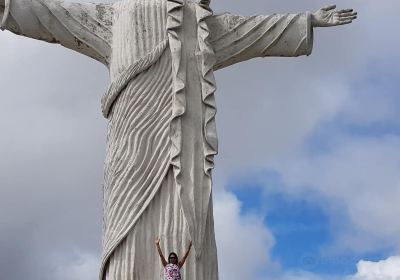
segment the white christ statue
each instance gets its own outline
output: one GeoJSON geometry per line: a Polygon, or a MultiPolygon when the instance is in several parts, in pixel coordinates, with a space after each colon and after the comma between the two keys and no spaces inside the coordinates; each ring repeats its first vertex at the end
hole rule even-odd
{"type": "Polygon", "coordinates": [[[105,65],[109,70],[111,82],[102,99],[102,112],[108,123],[107,147],[105,164],[104,189],[103,253],[100,274],[100,280],[149,280],[162,279],[163,272],[159,257],[154,245],[154,238],[161,235],[163,250],[184,249],[193,241],[194,254],[190,255],[181,273],[184,280],[218,280],[217,254],[214,230],[212,199],[212,180],[213,158],[217,151],[217,138],[215,120],[216,109],[215,98],[216,85],[213,71],[256,57],[277,56],[293,57],[312,54],[313,27],[327,27],[351,23],[357,16],[352,9],[339,10],[333,5],[325,7],[314,13],[289,14],[245,17],[227,13],[214,15],[207,0],[197,3],[184,0],[124,0],[109,4],[72,3],[55,0],[0,0],[1,29],[5,29],[17,34],[53,43],[57,43],[93,58],[105,65]]]}

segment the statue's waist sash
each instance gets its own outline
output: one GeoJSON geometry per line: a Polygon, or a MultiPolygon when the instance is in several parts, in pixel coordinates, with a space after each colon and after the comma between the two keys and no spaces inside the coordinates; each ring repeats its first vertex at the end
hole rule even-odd
{"type": "Polygon", "coordinates": [[[120,94],[132,79],[145,70],[152,66],[161,56],[168,45],[168,40],[163,40],[154,50],[130,66],[113,81],[108,88],[105,94],[103,95],[101,104],[103,116],[106,118],[109,116],[112,106],[117,99],[120,94]]]}

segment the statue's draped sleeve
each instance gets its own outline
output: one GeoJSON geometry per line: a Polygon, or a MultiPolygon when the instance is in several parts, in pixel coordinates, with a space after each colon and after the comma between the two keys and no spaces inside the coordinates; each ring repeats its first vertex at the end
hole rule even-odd
{"type": "Polygon", "coordinates": [[[311,54],[313,42],[313,29],[311,23],[311,16],[309,13],[299,14],[290,14],[280,15],[276,14],[268,16],[249,16],[251,17],[239,16],[227,13],[219,15],[208,18],[208,24],[211,32],[209,40],[215,52],[216,58],[215,70],[223,68],[236,63],[257,57],[276,56],[291,57],[311,54]]]}
{"type": "Polygon", "coordinates": [[[108,65],[111,52],[111,48],[112,32],[111,33],[113,10],[112,5],[102,4],[80,3],[73,3],[54,0],[6,0],[6,7],[0,7],[0,19],[2,19],[2,29],[6,29],[16,34],[52,43],[58,43],[68,48],[93,58],[101,62],[106,65],[108,65]]]}

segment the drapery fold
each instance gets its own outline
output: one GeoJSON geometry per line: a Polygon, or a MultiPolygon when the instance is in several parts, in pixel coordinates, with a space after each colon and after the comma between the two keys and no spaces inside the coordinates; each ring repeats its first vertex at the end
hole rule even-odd
{"type": "Polygon", "coordinates": [[[4,8],[4,12],[2,18],[1,16],[0,26],[0,30],[5,30],[6,23],[8,19],[10,12],[10,0],[3,0],[5,1],[4,4],[5,4],[4,8]]]}
{"type": "Polygon", "coordinates": [[[170,167],[170,149],[169,128],[171,117],[171,84],[172,82],[168,54],[165,49],[161,57],[164,59],[156,61],[157,67],[152,68],[150,75],[146,75],[146,70],[137,76],[127,85],[114,102],[112,109],[109,114],[109,126],[108,141],[105,169],[104,202],[103,257],[100,275],[102,280],[109,259],[114,251],[130,232],[153,199],[157,193],[170,167]]]}
{"type": "Polygon", "coordinates": [[[132,79],[139,74],[153,65],[161,56],[165,50],[168,45],[168,41],[164,40],[152,51],[148,54],[134,63],[134,64],[130,66],[122,73],[116,78],[112,82],[105,93],[102,98],[101,104],[103,116],[107,119],[113,104],[120,94],[132,79]]]}
{"type": "MultiPolygon", "coordinates": [[[[214,94],[216,88],[213,73],[213,68],[215,60],[213,50],[208,41],[209,31],[205,20],[213,13],[199,6],[184,7],[188,4],[180,0],[172,0],[167,2],[167,22],[166,26],[168,42],[162,42],[151,52],[126,69],[111,85],[103,98],[102,106],[105,117],[111,115],[110,120],[116,117],[112,107],[118,96],[133,79],[157,61],[161,52],[168,44],[171,57],[172,91],[172,101],[169,129],[169,162],[173,169],[175,181],[182,205],[182,210],[186,219],[190,234],[192,238],[197,256],[201,254],[208,214],[209,203],[211,203],[211,170],[213,166],[213,157],[217,152],[217,140],[215,122],[215,116],[216,110],[214,94]],[[204,135],[203,144],[203,168],[194,172],[204,174],[200,176],[207,178],[199,180],[199,184],[182,179],[181,175],[182,169],[182,142],[186,141],[187,146],[194,147],[196,143],[191,143],[191,137],[183,137],[182,124],[182,117],[185,113],[186,107],[186,84],[195,81],[188,81],[186,75],[188,67],[197,69],[200,82],[199,92],[193,93],[201,96],[203,110],[201,119],[204,130],[200,133],[204,135]],[[195,15],[194,24],[198,24],[194,34],[185,33],[182,26],[185,8],[192,9],[195,15]],[[192,60],[187,58],[182,48],[185,47],[185,41],[196,40],[196,59],[192,60]]],[[[107,258],[111,255],[112,251],[127,233],[128,229],[116,235],[105,235],[105,240],[103,266],[107,264],[107,258]],[[114,239],[119,241],[112,241],[108,239],[114,239]]],[[[130,228],[134,226],[132,219],[136,221],[138,217],[134,215],[129,219],[118,221],[111,221],[116,218],[109,214],[108,226],[123,224],[130,224],[130,228]]],[[[140,186],[131,181],[129,188],[150,188],[150,186],[140,186]]],[[[142,213],[144,208],[137,211],[130,209],[136,213],[142,213]]],[[[184,164],[194,164],[194,169],[198,164],[190,162],[184,164]]],[[[143,208],[149,204],[138,205],[143,208]]],[[[110,182],[112,189],[116,187],[110,182]]],[[[118,204],[114,201],[108,204],[118,204]]],[[[109,231],[115,231],[112,227],[109,231]]],[[[146,164],[150,164],[143,159],[146,164]]]]}
{"type": "Polygon", "coordinates": [[[108,67],[110,62],[112,38],[112,30],[114,8],[109,4],[75,3],[57,0],[6,0],[6,5],[4,10],[0,9],[0,16],[2,19],[1,29],[6,29],[16,34],[52,43],[58,43],[68,48],[88,56],[102,63],[108,67]]]}
{"type": "MultiPolygon", "coordinates": [[[[213,166],[213,157],[217,152],[217,141],[215,121],[216,108],[214,94],[216,89],[213,71],[215,60],[213,50],[208,41],[209,32],[206,20],[213,13],[197,4],[179,0],[168,1],[168,16],[167,27],[173,64],[173,100],[171,130],[171,162],[174,172],[175,180],[181,200],[182,208],[196,253],[197,258],[201,255],[208,213],[208,207],[211,202],[211,190],[212,186],[211,175],[211,170],[213,166]],[[183,117],[190,118],[185,112],[189,103],[196,95],[201,96],[200,114],[202,130],[200,136],[202,143],[202,150],[195,148],[198,140],[188,135],[183,129],[183,117]],[[202,154],[199,158],[203,161],[201,170],[196,159],[196,155],[193,156],[194,160],[188,159],[188,155],[181,156],[183,152],[197,154],[200,150],[202,154]],[[197,83],[198,79],[200,83],[200,88],[195,85],[188,86],[192,83],[197,83]],[[182,177],[183,168],[182,164],[184,164],[186,174],[182,177]],[[182,27],[184,20],[188,20],[186,27],[182,27]],[[182,149],[183,145],[190,148],[190,151],[182,149]],[[193,30],[192,25],[197,27],[193,30]],[[191,56],[194,51],[195,57],[191,56]]],[[[196,121],[191,125],[196,126],[196,121]]]]}

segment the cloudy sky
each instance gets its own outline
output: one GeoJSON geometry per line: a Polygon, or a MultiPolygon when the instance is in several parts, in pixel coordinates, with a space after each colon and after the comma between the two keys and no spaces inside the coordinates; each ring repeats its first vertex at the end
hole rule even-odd
{"type": "MultiPolygon", "coordinates": [[[[396,0],[337,0],[340,8],[352,7],[359,11],[359,20],[349,26],[316,30],[314,50],[310,57],[257,59],[216,72],[219,88],[217,97],[220,149],[214,174],[216,235],[218,244],[221,280],[302,280],[338,279],[343,280],[383,280],[400,279],[400,65],[398,18],[400,2],[396,0]]],[[[102,174],[105,146],[106,121],[100,114],[100,98],[108,83],[108,72],[100,63],[61,47],[19,37],[3,31],[0,35],[0,75],[1,79],[0,128],[0,271],[3,280],[97,280],[100,256],[102,199],[102,174]]],[[[244,1],[214,0],[212,4],[216,12],[228,11],[245,15],[312,11],[329,3],[319,0],[248,0],[244,1]]]]}

